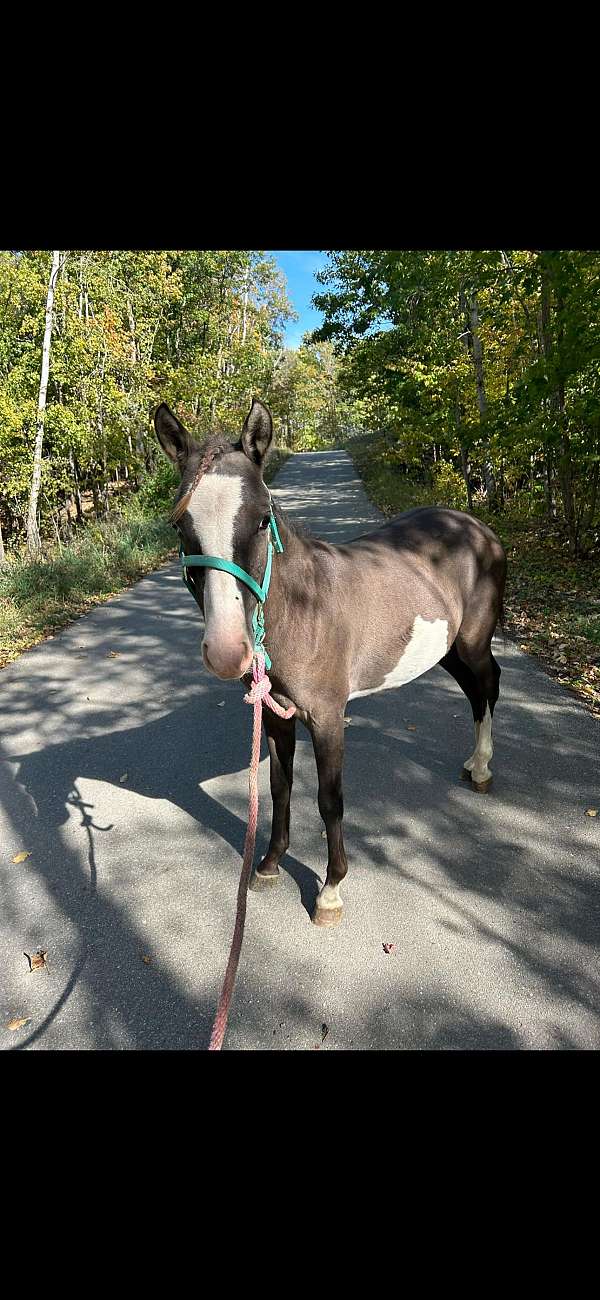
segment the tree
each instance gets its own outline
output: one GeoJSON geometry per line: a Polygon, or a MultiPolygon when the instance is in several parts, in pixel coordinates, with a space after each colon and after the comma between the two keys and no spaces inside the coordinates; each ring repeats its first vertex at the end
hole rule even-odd
{"type": "Polygon", "coordinates": [[[56,249],[53,254],[48,285],[45,316],[45,326],[42,353],[42,361],[38,403],[37,423],[27,527],[27,544],[30,555],[37,555],[41,548],[40,537],[37,520],[37,510],[41,476],[45,410],[49,371],[54,299],[55,289],[60,267],[60,252],[56,249]]]}

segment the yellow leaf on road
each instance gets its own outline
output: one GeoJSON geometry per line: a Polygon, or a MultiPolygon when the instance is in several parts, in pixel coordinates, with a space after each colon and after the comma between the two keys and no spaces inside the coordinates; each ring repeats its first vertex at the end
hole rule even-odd
{"type": "Polygon", "coordinates": [[[30,967],[30,973],[47,965],[46,959],[47,957],[47,950],[38,949],[36,953],[32,956],[26,953],[22,954],[27,957],[30,967]]]}
{"type": "Polygon", "coordinates": [[[21,851],[15,855],[12,859],[12,863],[19,863],[23,861],[30,856],[31,856],[31,852],[27,851],[21,851]]]}
{"type": "Polygon", "coordinates": [[[22,1018],[15,1018],[8,1022],[7,1026],[7,1030],[14,1031],[19,1029],[31,1021],[31,1017],[24,1017],[22,1018]]]}
{"type": "Polygon", "coordinates": [[[598,809],[590,808],[586,810],[586,815],[590,816],[591,817],[596,817],[598,814],[598,809]]]}

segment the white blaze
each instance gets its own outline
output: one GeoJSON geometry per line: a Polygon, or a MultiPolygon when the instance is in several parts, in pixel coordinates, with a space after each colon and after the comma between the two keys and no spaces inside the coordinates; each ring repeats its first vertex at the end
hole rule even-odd
{"type": "MultiPolygon", "coordinates": [[[[235,519],[242,503],[242,477],[210,474],[201,479],[191,498],[188,508],[203,554],[233,561],[233,543],[235,519]]],[[[204,572],[205,637],[236,636],[247,637],[244,609],[239,581],[229,574],[208,568],[204,572]]]]}
{"type": "Polygon", "coordinates": [[[440,619],[429,621],[417,615],[414,622],[410,640],[396,666],[385,676],[382,684],[376,687],[352,691],[348,699],[357,698],[405,684],[426,672],[443,658],[448,649],[448,624],[446,620],[440,619]]]}

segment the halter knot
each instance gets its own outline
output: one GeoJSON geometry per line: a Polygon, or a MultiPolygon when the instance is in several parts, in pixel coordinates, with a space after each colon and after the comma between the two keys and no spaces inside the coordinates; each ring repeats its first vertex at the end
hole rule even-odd
{"type": "Polygon", "coordinates": [[[265,670],[265,657],[263,651],[256,651],[253,661],[253,683],[250,690],[244,697],[244,701],[250,705],[265,704],[281,718],[288,720],[296,713],[296,707],[292,705],[286,710],[272,699],[271,694],[272,684],[265,670]]]}

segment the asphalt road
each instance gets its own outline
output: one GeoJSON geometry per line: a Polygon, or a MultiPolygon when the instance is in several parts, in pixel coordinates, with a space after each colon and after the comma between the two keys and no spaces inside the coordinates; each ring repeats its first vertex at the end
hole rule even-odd
{"type": "MultiPolygon", "coordinates": [[[[585,816],[587,807],[600,807],[597,721],[518,649],[500,639],[493,649],[502,667],[501,694],[496,713],[493,793],[478,796],[459,779],[463,759],[473,750],[470,707],[457,686],[439,667],[403,688],[350,702],[346,733],[345,836],[349,862],[343,923],[334,930],[314,928],[308,918],[325,869],[326,847],[316,802],[316,770],[308,733],[299,726],[292,809],[292,841],[278,888],[249,895],[246,930],[225,1049],[587,1049],[600,1047],[600,819],[585,816]]],[[[251,711],[243,703],[241,686],[212,680],[201,665],[201,619],[172,562],[108,602],[3,670],[0,777],[0,1046],[5,1049],[199,1049],[207,1046],[232,932],[245,826],[251,711]],[[31,972],[25,956],[46,949],[48,967],[31,972]],[[13,1016],[30,1018],[15,1032],[5,1028],[13,1016]],[[31,856],[17,865],[10,859],[23,849],[31,856]]],[[[295,456],[280,472],[274,490],[284,508],[329,540],[347,539],[378,522],[346,454],[334,452],[295,456]]],[[[270,814],[267,760],[262,758],[258,853],[267,845],[270,814]]]]}

